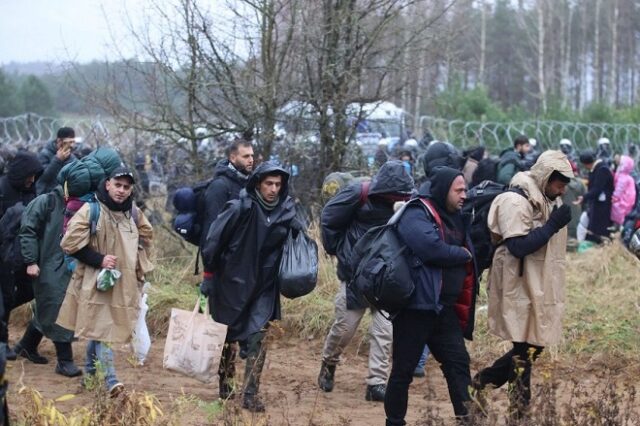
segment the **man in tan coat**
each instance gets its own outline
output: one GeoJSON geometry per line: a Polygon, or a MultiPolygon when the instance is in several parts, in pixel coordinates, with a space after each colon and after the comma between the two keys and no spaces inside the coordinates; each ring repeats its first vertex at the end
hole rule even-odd
{"type": "Polygon", "coordinates": [[[571,166],[564,154],[558,151],[545,151],[529,171],[516,174],[511,181],[511,190],[496,197],[491,206],[488,217],[488,226],[497,247],[489,274],[488,289],[489,304],[488,313],[489,328],[492,333],[513,343],[513,348],[489,367],[479,372],[473,380],[474,387],[480,391],[488,385],[499,387],[508,382],[512,388],[510,395],[510,416],[517,418],[524,416],[530,399],[530,379],[532,362],[539,356],[545,346],[557,343],[561,337],[565,292],[565,262],[567,233],[566,226],[571,220],[570,206],[562,205],[561,197],[573,174],[571,166]]]}
{"type": "Polygon", "coordinates": [[[96,363],[99,362],[104,371],[107,388],[113,397],[124,389],[117,378],[113,362],[112,344],[124,344],[130,341],[138,316],[144,274],[152,269],[147,255],[152,237],[152,227],[142,212],[132,202],[134,180],[132,172],[127,168],[119,167],[104,181],[100,184],[96,192],[97,201],[85,203],[70,221],[61,243],[62,251],[78,260],[57,320],[58,325],[75,331],[75,336],[88,339],[86,356],[85,375],[90,377],[96,375],[96,363]],[[103,269],[120,271],[121,275],[112,288],[99,290],[97,286],[98,275],[103,269]],[[99,208],[97,220],[91,211],[99,208]]]}

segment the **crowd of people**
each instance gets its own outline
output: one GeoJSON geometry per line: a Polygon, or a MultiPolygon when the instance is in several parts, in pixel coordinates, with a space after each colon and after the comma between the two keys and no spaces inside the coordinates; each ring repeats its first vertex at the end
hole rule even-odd
{"type": "MultiPolygon", "coordinates": [[[[555,150],[536,152],[534,142],[522,134],[495,159],[481,146],[461,152],[447,142],[432,141],[421,158],[424,178],[416,182],[414,144],[394,155],[376,155],[379,168],[372,178],[345,183],[324,205],[319,223],[325,252],[337,258],[337,274],[340,284],[335,297],[335,319],[325,339],[317,384],[322,391],[331,393],[339,378],[337,367],[363,316],[370,311],[368,372],[364,400],[384,403],[387,425],[404,425],[412,379],[424,374],[424,363],[429,352],[441,366],[457,422],[470,425],[471,399],[482,402],[490,388],[511,384],[509,415],[516,419],[526,416],[531,395],[530,384],[532,365],[545,348],[560,341],[564,309],[565,257],[569,237],[602,245],[636,208],[633,156],[612,154],[608,139],[598,140],[598,151],[573,152],[571,140],[562,139],[555,150]],[[410,253],[411,275],[416,287],[406,307],[392,315],[374,308],[353,285],[352,249],[367,231],[386,223],[405,202],[396,231],[410,253]],[[482,275],[471,235],[471,217],[463,212],[469,190],[487,179],[505,185],[490,205],[486,223],[495,251],[488,276],[489,330],[512,344],[511,350],[472,377],[465,341],[473,338],[476,299],[482,275]]],[[[2,240],[0,352],[8,361],[20,357],[45,365],[49,360],[37,351],[43,337],[54,341],[57,358],[55,373],[90,381],[102,367],[107,391],[115,397],[126,388],[117,378],[110,345],[129,342],[139,313],[145,275],[154,269],[149,256],[154,229],[133,196],[139,174],[124,165],[116,151],[105,148],[79,154],[74,150],[75,132],[63,127],[38,155],[25,150],[15,153],[0,180],[0,228],[2,240]],[[11,310],[33,300],[33,317],[19,342],[9,346],[8,322],[11,310]],[[75,366],[72,345],[78,337],[86,341],[84,370],[75,366]]],[[[307,231],[289,191],[290,172],[270,161],[256,163],[252,143],[238,138],[228,145],[225,159],[217,163],[196,207],[190,238],[198,246],[204,268],[200,292],[208,298],[211,318],[229,326],[219,368],[219,397],[226,400],[240,395],[243,408],[255,412],[266,411],[259,387],[268,349],[264,340],[271,321],[281,319],[278,267],[287,236],[307,231]],[[245,359],[244,384],[235,383],[237,356],[245,359]]]]}

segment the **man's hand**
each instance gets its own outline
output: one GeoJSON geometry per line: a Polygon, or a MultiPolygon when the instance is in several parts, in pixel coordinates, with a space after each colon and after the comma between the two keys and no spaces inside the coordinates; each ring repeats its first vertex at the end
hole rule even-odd
{"type": "Polygon", "coordinates": [[[469,257],[468,262],[469,262],[473,260],[473,256],[471,252],[465,247],[462,247],[462,248],[468,255],[468,259],[469,257]]]}
{"type": "Polygon", "coordinates": [[[111,269],[115,269],[117,262],[117,257],[112,255],[105,255],[101,264],[102,268],[111,269]]]}
{"type": "Polygon", "coordinates": [[[28,265],[26,271],[27,275],[32,278],[36,278],[39,276],[40,270],[38,265],[36,264],[30,264],[32,265],[28,265]]]}
{"type": "Polygon", "coordinates": [[[574,205],[578,205],[582,204],[583,200],[583,196],[578,196],[576,200],[572,202],[574,205]]]}
{"type": "Polygon", "coordinates": [[[71,155],[72,149],[70,144],[63,144],[57,151],[56,153],[56,157],[61,161],[66,161],[70,156],[71,155]]]}

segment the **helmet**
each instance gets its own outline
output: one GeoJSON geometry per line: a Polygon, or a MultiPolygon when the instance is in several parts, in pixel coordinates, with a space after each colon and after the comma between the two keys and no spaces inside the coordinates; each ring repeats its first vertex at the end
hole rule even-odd
{"type": "Polygon", "coordinates": [[[598,146],[604,145],[605,144],[609,145],[610,144],[610,140],[608,138],[604,137],[601,138],[597,140],[599,141],[597,142],[598,146]]]}
{"type": "Polygon", "coordinates": [[[423,165],[426,176],[430,176],[435,168],[445,166],[461,170],[464,163],[463,158],[455,147],[450,142],[432,141],[429,145],[423,157],[423,165]]]}
{"type": "Polygon", "coordinates": [[[572,144],[570,140],[565,138],[560,140],[559,145],[560,151],[566,155],[568,155],[572,152],[573,148],[572,144]]]}
{"type": "Polygon", "coordinates": [[[564,138],[562,139],[561,139],[559,143],[562,147],[562,145],[567,145],[572,146],[572,142],[568,139],[564,138]]]}
{"type": "Polygon", "coordinates": [[[418,143],[415,139],[411,138],[405,141],[403,147],[409,149],[417,149],[418,145],[418,143]]]}
{"type": "Polygon", "coordinates": [[[529,138],[529,143],[532,147],[536,147],[537,145],[537,140],[534,138],[529,138]]]}

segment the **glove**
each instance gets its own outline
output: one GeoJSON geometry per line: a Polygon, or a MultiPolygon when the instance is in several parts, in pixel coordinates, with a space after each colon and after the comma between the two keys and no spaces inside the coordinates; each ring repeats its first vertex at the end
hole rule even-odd
{"type": "Polygon", "coordinates": [[[554,228],[556,232],[568,224],[571,220],[571,208],[567,205],[563,205],[558,208],[557,206],[551,213],[548,222],[554,228]]]}
{"type": "Polygon", "coordinates": [[[214,275],[205,273],[203,279],[203,280],[199,286],[200,293],[206,297],[209,297],[211,292],[213,289],[213,276],[214,275]]]}

